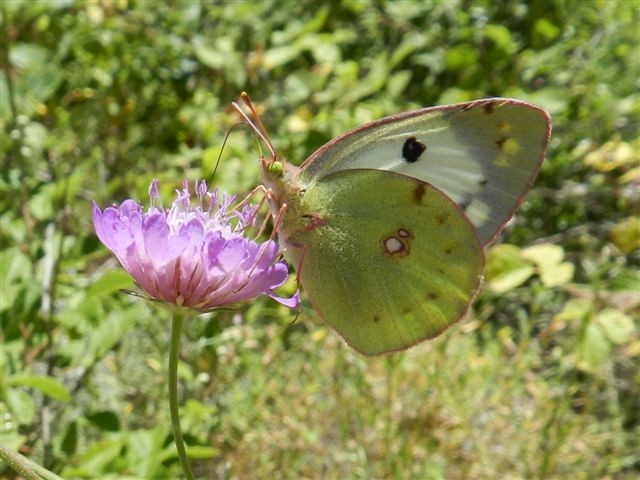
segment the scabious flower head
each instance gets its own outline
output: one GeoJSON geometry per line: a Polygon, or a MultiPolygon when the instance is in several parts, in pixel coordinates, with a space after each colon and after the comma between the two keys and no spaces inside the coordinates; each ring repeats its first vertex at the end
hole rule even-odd
{"type": "Polygon", "coordinates": [[[96,233],[101,242],[113,252],[123,267],[134,279],[138,286],[154,300],[199,311],[207,311],[253,298],[265,294],[289,307],[297,307],[299,299],[298,292],[291,298],[280,298],[272,292],[286,281],[289,267],[282,261],[278,261],[278,246],[272,239],[261,244],[242,236],[247,227],[253,225],[256,209],[247,205],[238,210],[231,207],[236,197],[230,197],[216,190],[209,191],[204,181],[195,183],[196,201],[193,205],[186,180],[169,210],[165,210],[159,204],[158,185],[155,179],[149,187],[150,207],[145,214],[138,202],[128,199],[118,205],[101,210],[94,201],[93,208],[93,222],[96,233]]]}

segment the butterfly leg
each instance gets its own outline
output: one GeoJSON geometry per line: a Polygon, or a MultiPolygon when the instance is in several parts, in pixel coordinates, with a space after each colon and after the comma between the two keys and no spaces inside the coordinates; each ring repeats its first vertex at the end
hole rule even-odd
{"type": "MultiPolygon", "coordinates": [[[[247,196],[234,207],[234,209],[238,209],[242,207],[249,202],[251,198],[255,195],[260,193],[261,197],[255,211],[256,213],[261,210],[264,204],[267,200],[269,196],[269,190],[265,187],[263,185],[259,185],[252,190],[247,196]]],[[[270,218],[267,215],[256,235],[256,237],[260,237],[263,233],[270,218]]]]}

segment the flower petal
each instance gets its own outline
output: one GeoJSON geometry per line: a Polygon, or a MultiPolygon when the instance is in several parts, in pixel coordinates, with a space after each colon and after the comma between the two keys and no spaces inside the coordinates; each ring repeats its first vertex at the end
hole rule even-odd
{"type": "Polygon", "coordinates": [[[173,304],[203,311],[246,300],[265,294],[287,306],[294,307],[299,304],[299,292],[287,299],[274,295],[273,290],[283,284],[288,276],[288,267],[283,261],[279,261],[278,246],[273,240],[260,244],[243,236],[246,226],[255,224],[256,207],[243,203],[241,210],[231,207],[236,198],[215,190],[209,193],[204,182],[195,182],[196,200],[193,206],[187,182],[176,193],[176,199],[167,211],[160,206],[157,182],[153,181],[149,189],[151,205],[145,214],[134,200],[127,200],[116,206],[101,211],[95,202],[92,207],[94,228],[98,237],[116,256],[122,265],[132,276],[138,285],[154,299],[173,304]]]}
{"type": "Polygon", "coordinates": [[[288,298],[281,297],[276,295],[272,293],[267,293],[267,295],[281,304],[287,307],[292,308],[297,308],[300,303],[300,293],[297,289],[292,297],[288,298]]]}
{"type": "Polygon", "coordinates": [[[159,213],[155,213],[146,218],[143,224],[142,230],[144,246],[144,250],[153,264],[159,267],[163,266],[179,257],[183,250],[187,247],[189,240],[188,235],[170,235],[170,229],[165,217],[159,213]]]}

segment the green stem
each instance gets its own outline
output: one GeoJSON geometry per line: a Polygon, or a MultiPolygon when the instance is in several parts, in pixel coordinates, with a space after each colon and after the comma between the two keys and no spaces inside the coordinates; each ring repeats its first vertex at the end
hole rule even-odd
{"type": "Polygon", "coordinates": [[[29,459],[18,453],[12,451],[0,445],[0,459],[2,460],[25,480],[40,480],[44,479],[49,480],[63,480],[59,476],[47,470],[29,459]]]}
{"type": "Polygon", "coordinates": [[[178,404],[178,381],[177,374],[179,357],[181,333],[184,321],[184,316],[175,312],[172,321],[169,363],[169,399],[171,420],[177,452],[179,457],[184,474],[188,480],[195,480],[187,455],[184,440],[181,431],[178,404]]]}

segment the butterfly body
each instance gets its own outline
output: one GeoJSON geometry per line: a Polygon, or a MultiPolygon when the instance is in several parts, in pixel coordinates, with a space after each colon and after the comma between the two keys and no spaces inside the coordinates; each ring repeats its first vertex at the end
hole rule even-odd
{"type": "MultiPolygon", "coordinates": [[[[549,116],[541,109],[515,100],[490,99],[462,104],[424,109],[393,116],[354,129],[320,148],[298,168],[274,157],[261,159],[261,175],[285,257],[296,268],[301,284],[316,311],[353,347],[367,356],[400,350],[437,335],[465,315],[480,287],[484,265],[484,246],[495,238],[531,186],[543,157],[550,130],[549,116]]],[[[269,141],[258,118],[256,131],[269,141]]]]}

